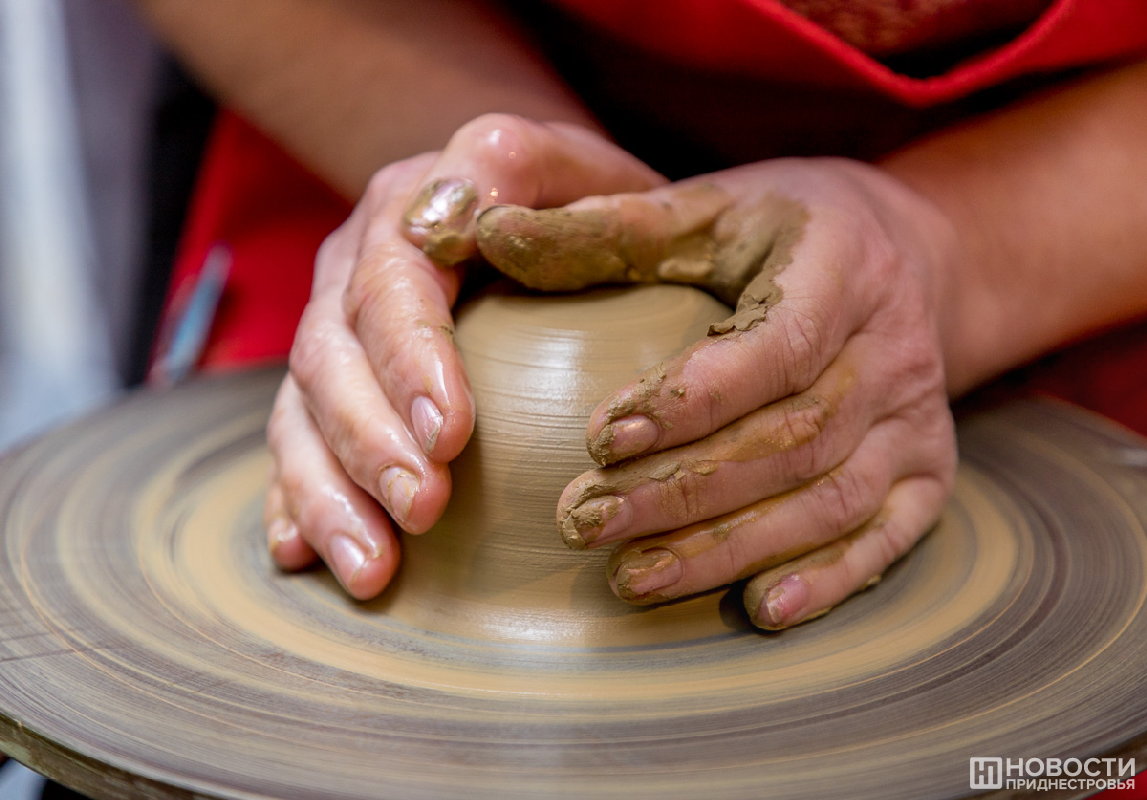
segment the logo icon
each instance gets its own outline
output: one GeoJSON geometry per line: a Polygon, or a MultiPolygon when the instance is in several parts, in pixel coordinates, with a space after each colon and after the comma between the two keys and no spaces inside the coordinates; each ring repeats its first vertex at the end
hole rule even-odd
{"type": "Polygon", "coordinates": [[[970,779],[970,789],[999,789],[1003,787],[1003,759],[999,757],[971,757],[969,761],[970,779]]]}

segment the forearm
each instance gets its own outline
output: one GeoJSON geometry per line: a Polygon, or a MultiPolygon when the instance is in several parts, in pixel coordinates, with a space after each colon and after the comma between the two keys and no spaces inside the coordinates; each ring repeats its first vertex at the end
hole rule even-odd
{"type": "Polygon", "coordinates": [[[942,279],[941,298],[949,390],[956,395],[1003,371],[1089,332],[1147,313],[1147,65],[1128,66],[922,142],[888,159],[883,167],[934,202],[953,224],[960,259],[942,279]]]}
{"type": "Polygon", "coordinates": [[[371,173],[387,163],[442,145],[460,124],[490,110],[516,113],[533,118],[593,124],[590,116],[493,5],[475,0],[241,0],[135,0],[145,15],[176,53],[222,101],[242,112],[350,199],[360,195],[371,173]]]}

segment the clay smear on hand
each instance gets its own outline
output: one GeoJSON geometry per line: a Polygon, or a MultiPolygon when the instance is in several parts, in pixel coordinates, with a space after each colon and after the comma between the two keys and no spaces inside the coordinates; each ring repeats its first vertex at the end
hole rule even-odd
{"type": "MultiPolygon", "coordinates": [[[[714,476],[718,479],[722,464],[761,462],[808,447],[837,416],[851,384],[851,377],[826,396],[804,393],[785,398],[772,406],[741,418],[700,441],[583,473],[568,486],[559,505],[557,523],[564,542],[573,549],[584,549],[595,544],[586,538],[610,518],[611,505],[592,502],[604,498],[623,498],[644,484],[677,481],[696,481],[714,476]],[[816,423],[795,429],[790,421],[798,414],[816,423]]],[[[695,491],[676,490],[668,495],[691,496],[695,491]]]]}
{"type": "Polygon", "coordinates": [[[756,200],[737,200],[714,183],[698,181],[659,194],[594,197],[557,209],[534,210],[515,206],[495,206],[479,215],[477,241],[483,257],[502,272],[530,288],[546,291],[573,291],[604,283],[676,282],[699,286],[737,310],[730,318],[711,327],[712,335],[753,328],[783,295],[775,277],[791,262],[808,220],[807,210],[795,200],[770,193],[756,200]]]}

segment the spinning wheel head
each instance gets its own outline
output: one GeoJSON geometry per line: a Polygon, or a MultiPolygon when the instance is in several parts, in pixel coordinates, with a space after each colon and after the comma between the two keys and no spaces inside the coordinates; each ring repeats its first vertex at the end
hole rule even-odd
{"type": "MultiPolygon", "coordinates": [[[[400,583],[376,602],[355,603],[322,571],[280,575],[264,552],[260,516],[268,464],[262,431],[279,373],[261,372],[202,381],[166,394],[140,394],[73,427],[51,434],[0,462],[0,749],[95,797],[365,798],[594,796],[683,798],[806,797],[939,798],[969,796],[969,757],[1142,755],[1147,705],[1141,670],[1147,659],[1147,451],[1140,440],[1088,415],[1054,404],[1020,402],[968,416],[960,424],[962,463],[954,499],[939,526],[883,582],[812,625],[764,635],[723,614],[718,595],[650,610],[631,609],[609,595],[594,557],[566,551],[553,528],[553,489],[535,491],[513,476],[554,466],[555,489],[590,464],[581,447],[584,416],[600,394],[632,376],[632,363],[569,398],[515,365],[516,355],[482,344],[475,391],[517,393],[501,419],[482,417],[477,446],[460,468],[481,475],[465,515],[453,509],[441,529],[410,539],[400,583]],[[569,452],[504,434],[524,418],[562,430],[569,452]],[[524,541],[533,567],[510,557],[508,541],[524,541]]],[[[572,340],[535,345],[557,365],[588,348],[572,340]]],[[[510,324],[519,298],[501,297],[495,316],[516,343],[529,335],[510,324]]],[[[697,334],[656,353],[625,356],[646,363],[662,358],[697,334]]],[[[481,341],[463,316],[458,340],[481,341]]],[[[566,314],[557,300],[546,325],[566,314]]]]}

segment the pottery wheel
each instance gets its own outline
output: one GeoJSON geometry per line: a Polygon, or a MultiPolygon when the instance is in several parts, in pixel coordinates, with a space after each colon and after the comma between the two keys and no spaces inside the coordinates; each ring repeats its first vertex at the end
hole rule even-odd
{"type": "MultiPolygon", "coordinates": [[[[1025,401],[974,414],[961,421],[962,464],[955,497],[939,527],[878,585],[816,622],[775,635],[752,631],[728,602],[709,628],[584,645],[529,635],[529,611],[523,611],[521,636],[420,629],[388,611],[387,599],[361,604],[347,600],[322,570],[295,575],[277,573],[264,551],[260,512],[268,465],[262,432],[278,373],[261,372],[199,382],[166,394],[140,394],[78,425],[61,430],[0,461],[0,749],[96,797],[361,798],[705,797],[955,797],[969,795],[968,757],[1142,756],[1147,710],[1142,671],[1147,659],[1147,446],[1119,428],[1058,404],[1025,401]]],[[[642,618],[619,604],[621,619],[642,618]]]]}

